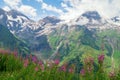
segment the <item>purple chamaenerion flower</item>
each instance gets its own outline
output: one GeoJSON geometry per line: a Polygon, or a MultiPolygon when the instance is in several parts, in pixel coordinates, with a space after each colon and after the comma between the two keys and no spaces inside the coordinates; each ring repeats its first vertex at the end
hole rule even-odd
{"type": "Polygon", "coordinates": [[[38,67],[35,67],[35,71],[37,72],[38,71],[38,67]]]}
{"type": "Polygon", "coordinates": [[[14,51],[13,54],[16,58],[18,54],[17,51],[14,51]]]}
{"type": "Polygon", "coordinates": [[[58,65],[60,61],[57,59],[53,62],[57,65],[58,65]]]}
{"type": "Polygon", "coordinates": [[[62,71],[66,72],[66,69],[67,65],[66,64],[62,66],[61,69],[62,71]]]}
{"type": "Polygon", "coordinates": [[[99,63],[103,63],[105,56],[106,55],[102,54],[98,56],[98,61],[99,63]]]}
{"type": "Polygon", "coordinates": [[[73,73],[74,71],[73,67],[72,69],[71,67],[69,70],[70,73],[73,73]]]}
{"type": "Polygon", "coordinates": [[[83,77],[85,74],[85,70],[83,69],[81,69],[80,73],[83,77]]]}
{"type": "Polygon", "coordinates": [[[43,65],[43,63],[44,62],[40,61],[38,62],[39,66],[43,65]]]}
{"type": "Polygon", "coordinates": [[[33,62],[36,63],[37,63],[38,60],[36,56],[33,56],[32,59],[33,62]]]}
{"type": "Polygon", "coordinates": [[[30,60],[26,59],[24,61],[24,67],[27,67],[29,63],[29,61],[30,60]]]}

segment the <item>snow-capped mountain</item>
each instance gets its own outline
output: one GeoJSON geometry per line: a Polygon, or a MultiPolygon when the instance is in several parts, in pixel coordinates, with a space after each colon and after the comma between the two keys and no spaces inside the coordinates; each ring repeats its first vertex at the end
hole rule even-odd
{"type": "Polygon", "coordinates": [[[7,12],[1,9],[0,10],[0,15],[1,13],[0,18],[2,20],[0,20],[2,24],[7,26],[10,31],[15,34],[21,33],[24,32],[28,32],[32,31],[32,32],[41,30],[42,29],[46,27],[44,26],[51,26],[55,25],[60,22],[60,19],[57,18],[53,16],[51,17],[48,16],[42,19],[41,19],[37,22],[34,21],[30,19],[25,15],[20,12],[15,10],[11,10],[7,12]]]}
{"type": "Polygon", "coordinates": [[[88,11],[84,13],[81,15],[87,18],[91,21],[92,19],[96,20],[100,20],[101,18],[100,14],[96,11],[88,11]]]}
{"type": "Polygon", "coordinates": [[[39,24],[42,24],[42,26],[47,25],[45,24],[50,25],[55,25],[61,21],[61,20],[53,16],[48,16],[38,21],[39,24]]]}
{"type": "Polygon", "coordinates": [[[7,25],[11,32],[20,33],[18,32],[27,31],[28,32],[30,30],[34,30],[40,26],[34,21],[28,18],[28,17],[21,13],[15,10],[10,10],[12,11],[7,12],[7,16],[8,20],[7,19],[8,24],[7,25]]]}
{"type": "Polygon", "coordinates": [[[72,26],[73,24],[76,25],[74,24],[79,25],[100,25],[108,22],[102,17],[100,15],[97,11],[88,11],[84,13],[78,17],[72,20],[69,20],[71,21],[67,23],[70,23],[72,26]]]}
{"type": "MultiPolygon", "coordinates": [[[[84,13],[78,17],[74,19],[70,20],[70,22],[66,22],[57,18],[52,16],[48,16],[42,19],[41,19],[37,22],[34,21],[30,19],[26,16],[20,12],[16,11],[17,10],[12,10],[8,12],[4,11],[5,10],[0,9],[0,24],[5,25],[6,25],[11,32],[20,38],[24,40],[28,43],[31,50],[32,51],[38,51],[43,52],[47,50],[48,52],[48,50],[53,52],[56,49],[53,46],[53,45],[57,47],[57,48],[61,47],[61,44],[69,42],[68,38],[68,36],[70,40],[71,39],[73,38],[70,36],[79,35],[80,33],[80,31],[85,32],[87,34],[91,33],[90,34],[91,37],[88,37],[88,39],[92,37],[94,38],[93,35],[94,35],[92,31],[95,30],[101,31],[102,30],[111,29],[115,29],[119,30],[120,28],[119,16],[111,19],[106,19],[100,15],[97,11],[88,11],[84,13]],[[60,38],[62,40],[56,40],[60,38]],[[53,44],[54,43],[56,44],[53,44]]],[[[82,33],[83,37],[86,37],[83,35],[82,33]]],[[[78,42],[80,41],[78,40],[77,40],[78,42]]],[[[59,50],[58,48],[57,50],[59,50]]]]}
{"type": "Polygon", "coordinates": [[[118,16],[110,19],[105,19],[104,17],[100,16],[100,14],[96,11],[88,11],[84,13],[80,16],[79,17],[72,20],[69,21],[71,22],[63,23],[65,22],[53,16],[49,17],[51,16],[44,17],[46,18],[41,19],[37,22],[34,21],[30,19],[25,15],[20,12],[16,11],[17,10],[12,10],[8,12],[4,11],[5,10],[0,9],[0,20],[1,18],[0,23],[1,23],[5,25],[7,25],[8,29],[13,33],[19,35],[22,33],[33,33],[38,35],[42,35],[47,33],[47,34],[51,32],[51,28],[52,29],[55,27],[57,27],[63,24],[72,25],[84,25],[89,28],[91,29],[92,28],[98,28],[100,29],[111,28],[111,24],[114,27],[119,26],[120,22],[120,18],[118,16]]]}
{"type": "Polygon", "coordinates": [[[12,10],[8,12],[5,11],[1,9],[0,14],[0,16],[4,15],[2,18],[1,16],[0,23],[1,24],[8,27],[8,28],[13,34],[26,41],[28,44],[31,50],[40,50],[45,48],[48,49],[50,48],[48,43],[47,41],[47,37],[43,34],[46,33],[50,30],[46,30],[46,27],[47,29],[49,24],[49,26],[56,25],[59,21],[60,23],[60,20],[54,17],[47,17],[40,20],[41,21],[36,22],[30,19],[26,16],[20,12],[16,11],[17,10],[12,10]],[[44,32],[43,30],[44,28],[44,32]],[[40,34],[42,35],[39,35],[40,34]]]}
{"type": "Polygon", "coordinates": [[[71,21],[64,24],[73,25],[79,25],[84,26],[91,30],[92,29],[104,30],[105,29],[116,29],[116,28],[120,29],[120,26],[119,17],[116,17],[111,19],[107,19],[101,16],[100,15],[97,11],[88,11],[84,13],[77,18],[70,20],[71,21]]]}

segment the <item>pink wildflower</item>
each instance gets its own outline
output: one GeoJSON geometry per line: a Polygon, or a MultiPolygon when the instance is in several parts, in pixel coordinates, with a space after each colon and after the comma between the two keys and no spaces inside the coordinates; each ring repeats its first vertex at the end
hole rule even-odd
{"type": "Polygon", "coordinates": [[[17,51],[14,51],[13,54],[16,58],[18,54],[17,51]]]}
{"type": "Polygon", "coordinates": [[[98,61],[99,63],[103,63],[105,55],[103,54],[102,54],[98,56],[98,61]]]}
{"type": "Polygon", "coordinates": [[[57,59],[53,62],[57,65],[58,65],[60,61],[57,59]]]}
{"type": "Polygon", "coordinates": [[[33,62],[36,63],[37,63],[38,60],[36,56],[33,56],[32,59],[33,62]]]}
{"type": "Polygon", "coordinates": [[[30,60],[26,59],[24,61],[24,67],[27,67],[29,63],[29,61],[30,60]]]}
{"type": "Polygon", "coordinates": [[[85,74],[85,70],[83,69],[81,69],[80,73],[83,77],[85,74]]]}
{"type": "Polygon", "coordinates": [[[44,63],[41,61],[38,62],[39,66],[40,66],[44,63]]]}
{"type": "Polygon", "coordinates": [[[37,72],[38,71],[38,67],[35,67],[35,71],[37,72]]]}
{"type": "Polygon", "coordinates": [[[69,70],[70,73],[73,73],[74,71],[73,67],[72,69],[71,67],[69,70]]]}
{"type": "Polygon", "coordinates": [[[65,73],[66,69],[66,65],[64,65],[61,67],[62,71],[64,71],[65,73]]]}

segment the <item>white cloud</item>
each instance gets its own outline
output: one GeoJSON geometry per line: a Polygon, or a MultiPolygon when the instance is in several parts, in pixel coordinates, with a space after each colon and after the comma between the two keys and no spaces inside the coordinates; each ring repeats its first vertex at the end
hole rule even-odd
{"type": "Polygon", "coordinates": [[[65,11],[66,9],[66,12],[65,12],[59,16],[61,17],[59,18],[67,20],[75,18],[79,16],[83,13],[87,11],[93,11],[95,10],[99,12],[101,16],[103,16],[107,18],[114,17],[112,16],[120,15],[120,9],[119,4],[120,6],[120,0],[65,0],[61,3],[61,7],[62,6],[65,11]]]}
{"type": "Polygon", "coordinates": [[[65,8],[68,7],[67,4],[66,4],[62,2],[61,5],[61,6],[65,8]]]}
{"type": "Polygon", "coordinates": [[[5,2],[7,6],[3,7],[3,9],[9,11],[7,10],[14,9],[21,12],[26,15],[33,19],[35,19],[37,16],[37,10],[31,6],[27,5],[24,5],[21,0],[11,0],[13,1],[9,0],[4,0],[4,2],[5,2]]]}
{"type": "MultiPolygon", "coordinates": [[[[62,19],[67,20],[73,19],[79,16],[83,13],[87,11],[93,11],[95,10],[99,12],[101,16],[103,16],[107,18],[114,17],[114,16],[119,15],[120,17],[120,0],[63,0],[61,3],[61,5],[62,9],[60,9],[55,6],[45,3],[44,0],[34,0],[40,3],[41,4],[41,8],[45,11],[45,10],[50,11],[56,13],[60,15],[59,17],[62,19]]],[[[9,10],[9,8],[12,9],[18,9],[16,10],[20,11],[28,16],[31,16],[33,19],[35,16],[39,16],[37,14],[37,10],[31,6],[28,5],[24,5],[22,2],[22,0],[12,0],[12,3],[11,0],[4,0],[4,2],[8,5],[6,6],[2,9],[9,10]]]]}
{"type": "Polygon", "coordinates": [[[8,6],[4,6],[3,8],[5,11],[9,11],[10,9],[8,6]]]}
{"type": "Polygon", "coordinates": [[[4,0],[5,3],[11,8],[13,8],[14,6],[15,9],[19,7],[22,3],[22,1],[20,0],[11,0],[13,1],[9,0],[4,0]]]}
{"type": "Polygon", "coordinates": [[[50,11],[60,14],[64,13],[63,12],[62,10],[57,8],[57,7],[50,5],[46,3],[42,0],[35,0],[41,4],[41,8],[44,10],[50,11]]]}
{"type": "Polygon", "coordinates": [[[42,9],[44,9],[48,11],[52,11],[60,14],[64,12],[60,9],[57,9],[57,8],[51,5],[45,4],[47,3],[42,3],[42,9]]]}
{"type": "Polygon", "coordinates": [[[33,8],[33,7],[26,5],[21,5],[19,9],[19,11],[20,11],[26,15],[29,15],[29,17],[36,17],[37,16],[36,9],[33,8]]]}

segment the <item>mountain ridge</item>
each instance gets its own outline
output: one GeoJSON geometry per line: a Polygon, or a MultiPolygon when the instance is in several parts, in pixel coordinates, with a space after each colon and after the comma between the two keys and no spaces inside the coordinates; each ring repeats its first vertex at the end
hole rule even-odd
{"type": "MultiPolygon", "coordinates": [[[[107,57],[107,62],[109,59],[109,63],[108,66],[110,66],[111,62],[111,52],[113,49],[111,45],[108,40],[109,38],[110,42],[112,39],[112,45],[117,49],[114,49],[115,54],[113,55],[113,59],[117,62],[119,59],[115,56],[118,55],[119,57],[118,51],[119,53],[119,47],[116,48],[115,45],[118,43],[119,45],[119,33],[120,27],[119,23],[117,24],[111,19],[106,19],[103,17],[101,17],[99,13],[95,11],[88,11],[84,13],[79,17],[69,21],[70,22],[65,22],[62,20],[58,19],[54,17],[46,17],[37,22],[29,20],[24,22],[25,23],[20,23],[20,21],[14,21],[22,18],[15,19],[13,17],[13,21],[17,24],[14,25],[12,30],[9,28],[10,26],[8,28],[11,32],[14,31],[13,34],[26,41],[29,45],[30,49],[34,54],[39,55],[44,58],[47,59],[54,59],[58,57],[60,58],[61,62],[62,63],[76,59],[77,55],[81,59],[88,55],[93,56],[93,57],[99,55],[101,52],[101,45],[103,44],[102,41],[104,41],[104,53],[107,57]],[[115,38],[111,39],[114,34],[115,38]],[[117,42],[113,42],[116,41],[118,41],[117,42]]],[[[117,65],[117,64],[118,63],[114,64],[117,65]]]]}

